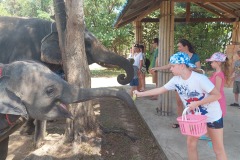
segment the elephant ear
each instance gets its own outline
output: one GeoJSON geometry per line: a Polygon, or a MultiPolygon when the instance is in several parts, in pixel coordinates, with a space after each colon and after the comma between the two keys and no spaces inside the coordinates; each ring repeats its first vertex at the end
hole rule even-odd
{"type": "Polygon", "coordinates": [[[58,37],[58,33],[56,32],[52,32],[43,38],[41,42],[41,60],[44,62],[52,64],[57,64],[57,65],[62,63],[61,51],[60,50],[58,37]]]}
{"type": "Polygon", "coordinates": [[[15,93],[7,88],[8,79],[10,78],[6,77],[1,77],[0,80],[0,113],[3,114],[7,114],[20,115],[26,117],[24,118],[28,118],[28,114],[26,108],[22,102],[21,98],[15,93]]]}

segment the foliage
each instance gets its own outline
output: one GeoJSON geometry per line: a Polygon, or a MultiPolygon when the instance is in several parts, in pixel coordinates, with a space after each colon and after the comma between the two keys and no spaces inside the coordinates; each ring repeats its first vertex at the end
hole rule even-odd
{"type": "Polygon", "coordinates": [[[133,31],[132,25],[127,25],[124,27],[116,29],[112,27],[114,23],[119,11],[125,0],[85,0],[85,9],[84,11],[86,24],[89,30],[94,33],[97,38],[109,49],[110,49],[116,53],[118,53],[122,55],[127,52],[130,45],[133,41],[134,34],[133,31]]]}
{"type": "MultiPolygon", "coordinates": [[[[189,40],[193,45],[195,49],[195,52],[199,54],[201,62],[204,64],[206,58],[210,57],[213,53],[219,51],[224,52],[226,45],[230,43],[231,37],[232,25],[228,23],[218,22],[213,22],[211,23],[177,23],[175,26],[175,42],[177,43],[179,39],[183,38],[189,40]]],[[[216,16],[210,13],[197,6],[193,5],[191,7],[191,13],[192,11],[191,17],[196,18],[210,17],[214,17],[216,16]]],[[[184,6],[185,5],[180,3],[179,5],[175,7],[177,12],[176,13],[176,17],[180,17],[185,16],[185,12],[182,7],[186,7],[184,6]]],[[[177,48],[175,48],[175,51],[177,51],[177,48]]]]}
{"type": "MultiPolygon", "coordinates": [[[[153,39],[157,37],[159,37],[159,23],[142,23],[143,29],[143,44],[145,45],[147,53],[147,55],[152,53],[153,51],[153,49],[151,45],[153,39]]],[[[147,17],[151,18],[159,18],[160,14],[159,10],[156,11],[152,13],[147,17]]]]}
{"type": "MultiPolygon", "coordinates": [[[[131,24],[126,26],[119,29],[113,29],[113,25],[119,11],[125,0],[85,0],[84,4],[84,8],[86,25],[89,30],[94,33],[97,38],[109,49],[113,51],[122,55],[127,52],[130,45],[133,41],[134,36],[133,29],[131,24]]],[[[50,20],[50,16],[54,14],[53,8],[53,4],[52,0],[0,0],[0,16],[9,16],[30,17],[34,17],[43,19],[50,20]]]]}
{"type": "MultiPolygon", "coordinates": [[[[181,38],[188,39],[193,45],[195,49],[196,53],[198,53],[200,56],[201,61],[204,62],[206,58],[210,57],[211,54],[218,51],[224,52],[226,45],[230,42],[230,38],[231,38],[229,34],[231,31],[231,27],[229,24],[221,23],[201,23],[197,24],[191,23],[193,24],[182,24],[174,27],[176,27],[177,32],[175,32],[175,42],[176,42],[181,38]]],[[[177,48],[175,48],[175,51],[177,51],[177,48]]]]}
{"type": "Polygon", "coordinates": [[[3,16],[11,16],[11,15],[5,7],[5,5],[1,3],[0,4],[0,15],[3,16]]]}
{"type": "MultiPolygon", "coordinates": [[[[177,46],[178,40],[182,38],[189,40],[193,45],[195,49],[196,53],[200,55],[201,62],[204,62],[206,58],[210,56],[213,53],[219,51],[224,52],[227,44],[229,44],[231,39],[232,25],[228,23],[219,22],[207,23],[187,23],[175,23],[175,32],[174,36],[175,42],[175,46],[177,46]]],[[[158,33],[159,23],[143,23],[143,42],[147,49],[148,54],[152,52],[151,46],[152,38],[159,37],[158,33]]],[[[191,5],[191,17],[194,18],[212,17],[212,18],[216,17],[216,16],[195,5],[191,5]]],[[[175,17],[182,18],[186,16],[185,8],[186,3],[175,3],[175,17]]],[[[147,16],[150,18],[159,18],[160,13],[158,10],[147,16]]],[[[177,48],[175,47],[174,51],[176,52],[177,48]]]]}
{"type": "MultiPolygon", "coordinates": [[[[111,69],[107,68],[109,69],[100,70],[96,69],[90,70],[91,74],[92,79],[93,78],[104,77],[116,77],[120,74],[124,73],[125,71],[123,69],[109,68],[111,69]]],[[[144,75],[147,77],[152,76],[149,74],[144,75]]]]}
{"type": "Polygon", "coordinates": [[[102,70],[90,70],[91,74],[91,77],[95,78],[100,77],[115,77],[119,75],[120,74],[124,73],[125,71],[121,69],[106,69],[102,70]]]}
{"type": "MultiPolygon", "coordinates": [[[[117,16],[120,11],[122,6],[126,0],[84,0],[84,9],[86,25],[89,30],[109,49],[121,55],[125,55],[128,51],[134,41],[134,27],[130,24],[123,27],[116,29],[113,26],[117,16]]],[[[188,39],[195,47],[196,52],[199,54],[202,62],[214,52],[219,51],[224,51],[226,45],[230,43],[232,27],[231,24],[222,23],[218,22],[219,23],[175,23],[175,47],[178,39],[183,38],[188,39]]],[[[0,0],[0,16],[5,16],[35,17],[49,20],[50,16],[54,14],[53,9],[53,4],[52,0],[0,0]]],[[[159,37],[158,29],[159,27],[159,23],[142,23],[143,27],[143,44],[145,45],[147,54],[152,53],[151,43],[153,38],[159,37]]],[[[191,17],[195,18],[210,17],[216,17],[216,16],[195,5],[191,5],[191,17]]],[[[185,13],[186,3],[175,3],[175,17],[186,17],[185,13]]],[[[160,14],[159,10],[158,10],[147,16],[151,18],[159,18],[160,14]]]]}
{"type": "Polygon", "coordinates": [[[52,0],[2,0],[0,3],[0,15],[3,16],[10,16],[29,17],[35,17],[50,20],[50,15],[53,15],[52,0]]]}

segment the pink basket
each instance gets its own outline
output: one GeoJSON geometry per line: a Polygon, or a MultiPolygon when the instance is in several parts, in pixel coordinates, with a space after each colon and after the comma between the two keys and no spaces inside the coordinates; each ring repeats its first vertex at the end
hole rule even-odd
{"type": "Polygon", "coordinates": [[[188,114],[188,115],[186,114],[188,109],[188,107],[184,109],[182,116],[178,117],[177,120],[179,124],[181,132],[183,135],[187,135],[192,136],[199,137],[207,133],[207,127],[206,122],[207,116],[203,115],[200,114],[200,110],[198,108],[198,112],[196,114],[192,115],[188,114]]]}

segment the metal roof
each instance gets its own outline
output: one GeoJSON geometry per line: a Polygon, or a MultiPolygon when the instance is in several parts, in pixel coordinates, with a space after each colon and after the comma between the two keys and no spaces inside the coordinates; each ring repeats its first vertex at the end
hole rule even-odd
{"type": "MultiPolygon", "coordinates": [[[[170,1],[168,0],[127,0],[125,4],[123,6],[121,12],[120,12],[114,25],[114,27],[118,28],[137,20],[140,21],[152,12],[160,8],[160,5],[162,1],[170,1]]],[[[175,2],[189,2],[193,4],[195,4],[207,10],[208,11],[213,13],[222,19],[227,19],[229,18],[228,22],[233,21],[239,21],[240,15],[240,0],[172,0],[175,2]]]]}

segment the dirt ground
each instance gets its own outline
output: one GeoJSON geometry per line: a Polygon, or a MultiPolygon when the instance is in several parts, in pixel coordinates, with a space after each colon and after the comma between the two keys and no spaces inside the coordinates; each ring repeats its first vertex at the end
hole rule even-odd
{"type": "Polygon", "coordinates": [[[104,99],[100,99],[93,101],[95,113],[97,118],[97,123],[99,124],[101,133],[96,136],[91,136],[87,143],[77,144],[63,144],[63,137],[65,126],[65,121],[49,122],[47,128],[48,135],[47,135],[41,148],[35,150],[32,143],[32,136],[24,135],[20,135],[19,132],[15,132],[10,138],[9,151],[7,160],[23,160],[21,159],[30,160],[159,160],[162,153],[150,132],[135,108],[128,108],[119,100],[111,98],[104,99]]]}

